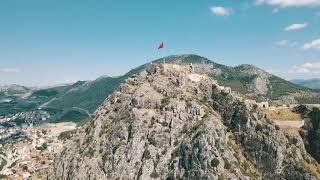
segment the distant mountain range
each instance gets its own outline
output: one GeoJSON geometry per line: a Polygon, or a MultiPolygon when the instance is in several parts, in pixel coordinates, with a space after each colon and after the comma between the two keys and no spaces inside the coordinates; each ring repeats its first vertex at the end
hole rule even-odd
{"type": "MultiPolygon", "coordinates": [[[[148,64],[143,65],[130,71],[125,75],[117,77],[101,77],[93,81],[79,81],[71,85],[60,86],[37,90],[15,85],[15,88],[8,88],[4,91],[0,91],[0,111],[0,116],[21,111],[35,109],[43,109],[53,114],[54,121],[60,121],[77,120],[85,118],[92,114],[103,102],[109,95],[113,92],[129,77],[140,72],[146,68],[148,64]],[[13,102],[1,102],[4,99],[11,99],[13,102]]],[[[240,65],[235,67],[231,67],[215,63],[203,57],[195,55],[178,55],[166,57],[152,62],[155,63],[163,63],[163,62],[175,64],[193,64],[197,73],[204,73],[215,79],[221,85],[231,87],[233,91],[246,98],[250,98],[259,101],[269,101],[275,104],[292,103],[320,103],[320,95],[316,91],[293,83],[282,79],[252,65],[240,65]]]]}
{"type": "Polygon", "coordinates": [[[299,85],[309,88],[314,89],[320,89],[320,78],[316,78],[312,79],[295,79],[290,81],[292,82],[299,85]]]}

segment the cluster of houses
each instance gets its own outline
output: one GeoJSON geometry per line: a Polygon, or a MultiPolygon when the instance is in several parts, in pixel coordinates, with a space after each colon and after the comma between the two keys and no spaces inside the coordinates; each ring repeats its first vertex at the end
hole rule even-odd
{"type": "Polygon", "coordinates": [[[63,142],[59,140],[57,136],[62,132],[69,129],[65,129],[61,126],[57,127],[54,126],[44,125],[40,127],[29,127],[23,130],[26,134],[28,138],[26,139],[12,142],[8,142],[2,145],[0,143],[0,148],[3,155],[2,160],[4,157],[7,162],[5,167],[1,170],[0,174],[6,176],[10,179],[28,179],[35,174],[44,173],[53,161],[54,154],[60,151],[63,147],[63,142]],[[55,128],[55,130],[51,129],[55,128]]]}
{"type": "Polygon", "coordinates": [[[26,179],[30,177],[33,173],[41,171],[41,170],[49,168],[49,164],[52,163],[52,154],[47,150],[37,150],[34,146],[27,142],[19,142],[14,144],[10,143],[5,144],[2,148],[4,153],[6,154],[7,162],[8,167],[4,167],[4,168],[1,172],[1,174],[6,176],[10,178],[17,178],[26,179]]]}
{"type": "Polygon", "coordinates": [[[43,120],[43,121],[48,119],[49,117],[50,119],[50,114],[48,112],[44,111],[30,111],[26,112],[20,112],[15,114],[4,116],[0,116],[0,123],[2,123],[16,120],[17,119],[22,119],[28,121],[34,121],[43,120]]]}

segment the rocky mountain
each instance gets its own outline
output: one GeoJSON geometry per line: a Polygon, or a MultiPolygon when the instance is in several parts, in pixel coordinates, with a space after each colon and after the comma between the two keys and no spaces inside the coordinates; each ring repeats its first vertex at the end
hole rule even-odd
{"type": "MultiPolygon", "coordinates": [[[[203,57],[195,55],[178,55],[164,58],[151,62],[155,64],[162,64],[164,61],[173,64],[186,65],[193,63],[196,72],[200,73],[204,73],[217,80],[219,84],[230,87],[241,96],[259,101],[268,101],[274,104],[290,104],[300,103],[305,104],[320,103],[320,93],[315,91],[292,83],[268,73],[263,70],[251,65],[241,65],[233,67],[218,64],[203,57]]],[[[27,95],[24,99],[20,99],[15,102],[21,107],[40,108],[49,111],[53,116],[56,122],[65,120],[76,121],[87,118],[102,104],[106,97],[112,93],[129,77],[146,69],[148,63],[132,70],[123,76],[115,77],[101,77],[93,81],[80,81],[74,84],[33,91],[27,95]]]]}
{"type": "Polygon", "coordinates": [[[300,79],[290,80],[294,83],[308,88],[315,89],[320,89],[320,79],[314,78],[316,79],[300,79]]]}
{"type": "MultiPolygon", "coordinates": [[[[253,101],[246,100],[231,92],[229,88],[218,85],[218,81],[208,76],[208,72],[222,73],[214,67],[208,69],[203,69],[199,74],[199,69],[207,66],[167,64],[159,65],[154,64],[146,67],[146,71],[130,77],[113,93],[104,102],[95,113],[94,118],[82,128],[73,133],[72,137],[66,144],[65,148],[55,159],[54,166],[48,175],[49,179],[187,179],[320,179],[319,165],[306,151],[300,136],[294,136],[283,132],[268,119],[253,101]]],[[[246,71],[248,67],[244,66],[241,70],[246,71]]],[[[263,87],[258,83],[258,87],[263,87]]]]}
{"type": "MultiPolygon", "coordinates": [[[[245,64],[234,67],[227,66],[216,63],[206,58],[195,55],[175,55],[156,60],[151,63],[160,64],[164,62],[182,65],[187,65],[191,63],[195,66],[195,71],[202,73],[204,72],[209,76],[217,80],[222,85],[230,87],[241,95],[241,96],[259,101],[268,101],[274,104],[293,104],[297,103],[306,104],[320,103],[320,96],[319,92],[293,83],[280,78],[252,65],[245,64]]],[[[143,71],[148,65],[148,63],[130,71],[124,77],[128,77],[133,74],[143,71]]]]}
{"type": "MultiPolygon", "coordinates": [[[[205,72],[209,76],[215,79],[222,85],[230,87],[241,95],[247,98],[254,99],[258,101],[269,101],[275,104],[283,104],[306,103],[310,104],[315,103],[320,103],[320,97],[319,93],[304,87],[297,85],[273,75],[263,70],[252,65],[240,65],[235,67],[231,67],[215,63],[203,57],[195,55],[184,55],[180,56],[174,56],[166,57],[165,61],[169,63],[180,64],[186,64],[193,63],[195,67],[195,71],[201,73],[205,72]]],[[[159,63],[163,62],[163,59],[154,62],[159,63]]]]}
{"type": "MultiPolygon", "coordinates": [[[[234,67],[230,67],[215,63],[203,57],[195,55],[178,55],[176,56],[170,56],[151,62],[155,64],[160,64],[164,62],[175,64],[186,65],[193,63],[196,72],[204,72],[209,76],[217,80],[222,85],[230,87],[241,95],[247,98],[255,99],[259,101],[271,101],[278,104],[289,103],[320,103],[320,94],[314,91],[292,83],[270,74],[252,65],[241,65],[234,67]]],[[[74,107],[80,108],[90,113],[92,113],[100,106],[104,99],[118,88],[123,81],[129,77],[146,69],[149,64],[145,64],[128,72],[127,74],[119,77],[101,77],[94,81],[82,82],[82,84],[69,89],[66,93],[58,97],[46,104],[46,107],[54,108],[59,110],[74,109],[74,107]]]]}
{"type": "Polygon", "coordinates": [[[8,96],[21,95],[26,93],[30,91],[31,89],[27,87],[19,85],[13,84],[14,85],[0,86],[0,91],[2,94],[6,94],[8,96]]]}

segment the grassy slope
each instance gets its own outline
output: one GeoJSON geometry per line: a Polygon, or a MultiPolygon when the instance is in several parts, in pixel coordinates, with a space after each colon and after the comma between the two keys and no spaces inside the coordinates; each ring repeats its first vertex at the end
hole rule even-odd
{"type": "Polygon", "coordinates": [[[39,90],[32,93],[32,95],[25,99],[21,99],[20,97],[12,95],[8,96],[4,95],[4,93],[0,93],[0,98],[9,98],[13,100],[12,102],[1,102],[0,105],[0,116],[5,116],[10,114],[14,114],[19,112],[23,112],[35,110],[43,103],[48,101],[52,98],[58,96],[62,94],[68,89],[69,89],[69,86],[59,86],[61,87],[57,87],[41,90],[39,90]]]}
{"type": "Polygon", "coordinates": [[[0,103],[0,116],[5,116],[9,114],[16,114],[14,113],[29,111],[34,109],[38,106],[35,105],[37,104],[31,103],[20,101],[15,101],[8,103],[3,103],[5,102],[0,103]]]}
{"type": "Polygon", "coordinates": [[[270,82],[269,89],[270,89],[267,95],[267,97],[273,100],[275,100],[279,98],[281,96],[288,95],[289,93],[293,93],[301,91],[310,92],[312,92],[313,91],[309,89],[295,84],[280,78],[276,76],[271,76],[273,77],[269,78],[270,82]]]}
{"type": "Polygon", "coordinates": [[[84,84],[80,85],[82,86],[75,87],[67,92],[62,96],[48,105],[50,107],[63,110],[70,109],[74,107],[82,108],[89,111],[91,113],[95,111],[98,106],[102,104],[102,103],[107,97],[110,94],[119,86],[121,82],[121,78],[113,78],[109,77],[107,78],[100,78],[94,81],[84,84]]]}

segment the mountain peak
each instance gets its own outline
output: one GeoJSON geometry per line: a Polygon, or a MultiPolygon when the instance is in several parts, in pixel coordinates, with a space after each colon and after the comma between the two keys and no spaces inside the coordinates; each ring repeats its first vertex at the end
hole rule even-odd
{"type": "Polygon", "coordinates": [[[197,64],[201,63],[204,64],[215,64],[215,63],[204,57],[198,55],[192,54],[183,54],[179,55],[174,55],[168,56],[154,61],[152,62],[158,63],[162,63],[160,62],[166,61],[167,63],[182,64],[196,63],[197,64]]]}
{"type": "Polygon", "coordinates": [[[237,69],[243,72],[247,72],[251,74],[254,72],[256,73],[258,72],[266,74],[270,74],[269,73],[262,69],[256,66],[249,64],[242,64],[240,65],[235,67],[235,69],[237,69]]]}
{"type": "Polygon", "coordinates": [[[293,143],[267,119],[263,115],[259,108],[255,108],[254,103],[249,101],[245,101],[231,93],[230,89],[218,85],[216,81],[205,74],[195,73],[191,65],[163,64],[153,64],[148,66],[146,70],[126,80],[96,111],[94,119],[85,125],[85,130],[77,132],[66,148],[56,159],[51,178],[59,177],[81,179],[217,179],[222,176],[228,179],[246,179],[261,176],[267,179],[291,179],[295,177],[307,178],[313,176],[307,170],[300,166],[301,162],[309,164],[301,154],[306,154],[304,149],[297,145],[303,143],[301,139],[295,139],[296,143],[293,143]]]}

